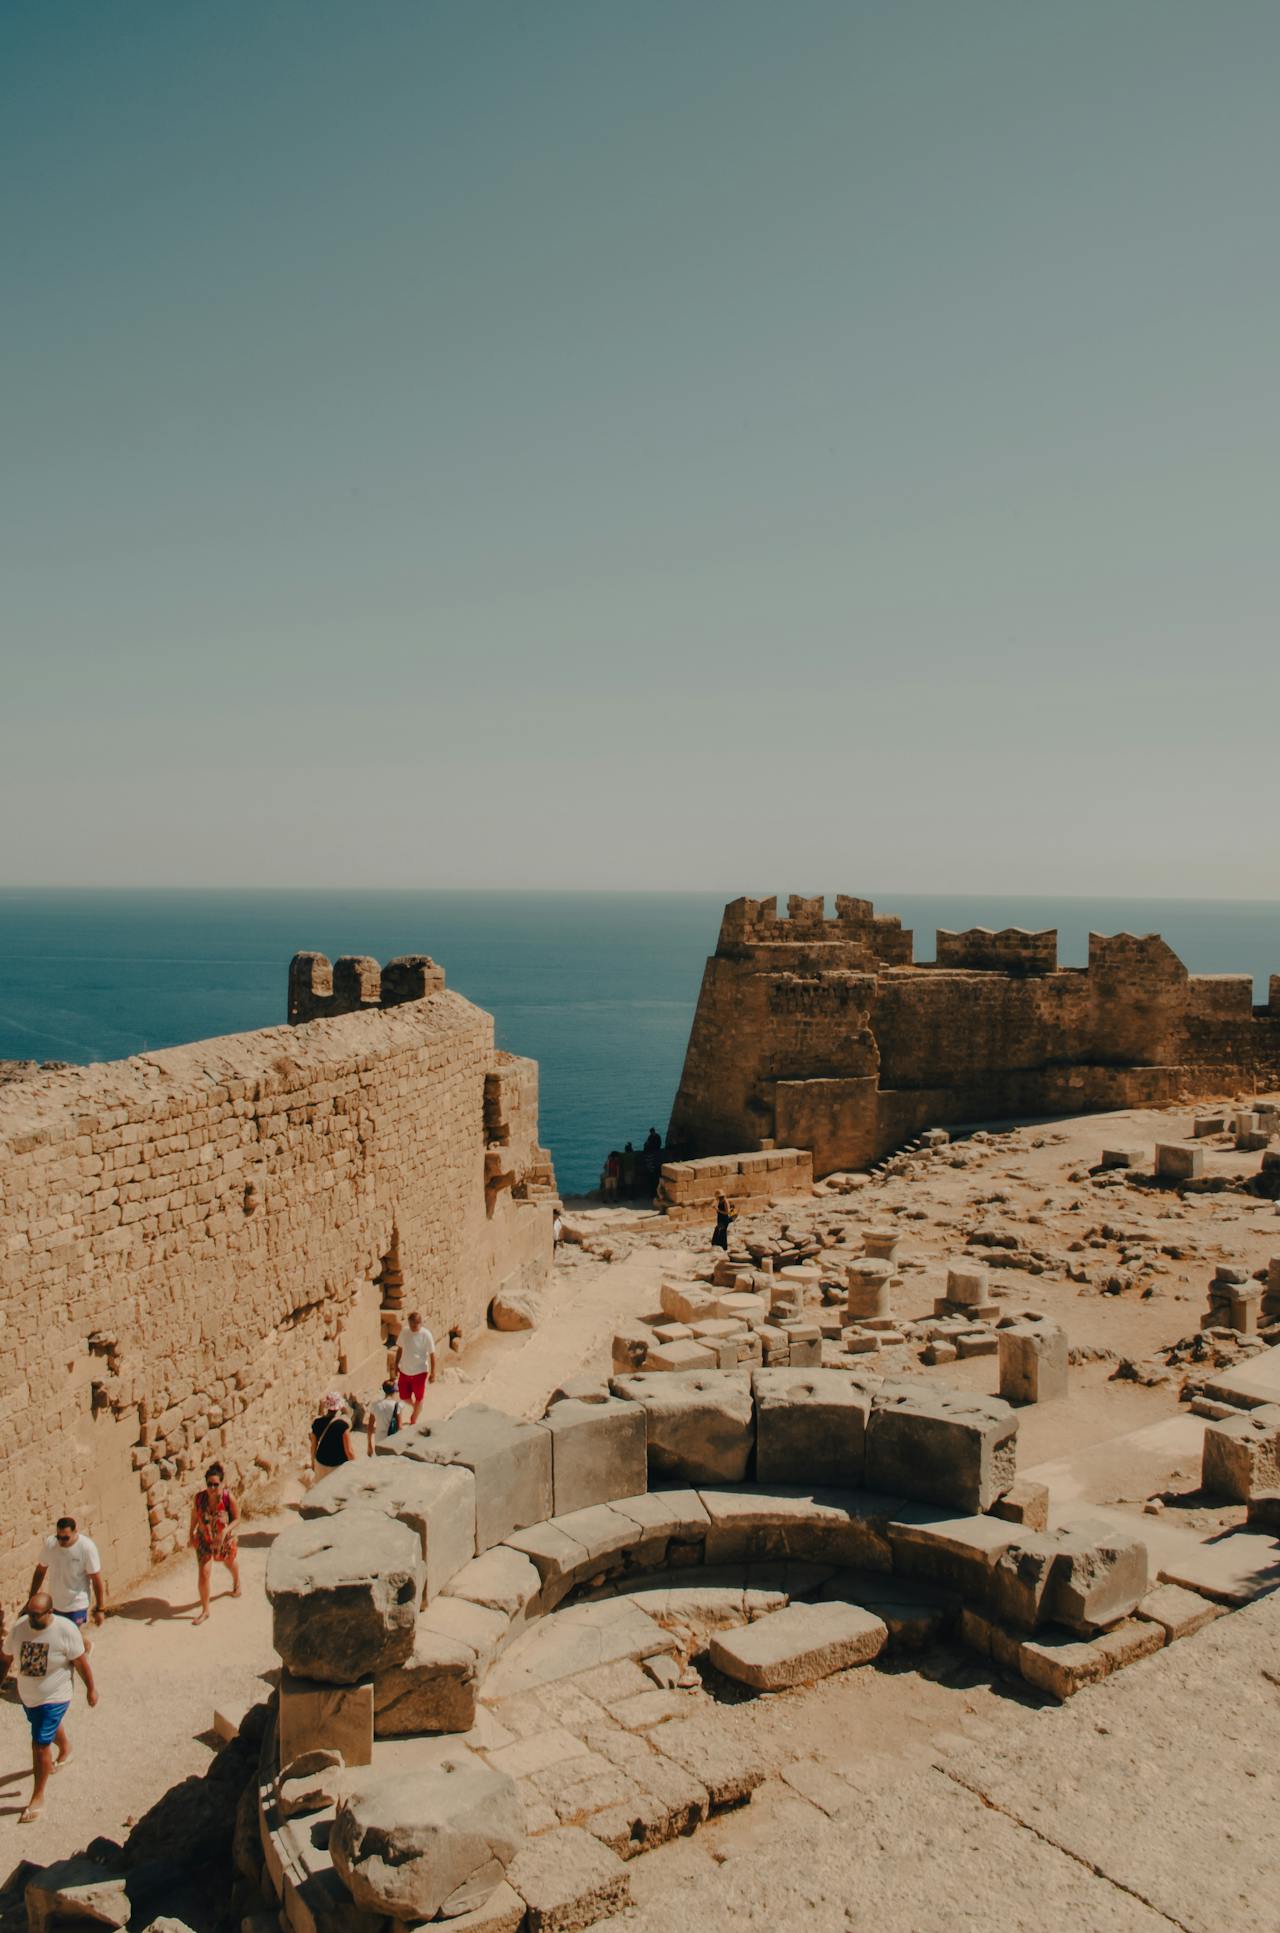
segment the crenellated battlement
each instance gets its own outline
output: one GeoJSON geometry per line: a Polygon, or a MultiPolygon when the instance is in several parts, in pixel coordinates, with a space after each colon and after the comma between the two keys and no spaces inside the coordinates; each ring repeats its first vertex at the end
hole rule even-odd
{"type": "Polygon", "coordinates": [[[937,928],[935,959],[937,966],[961,969],[999,971],[1015,974],[1042,974],[1057,971],[1057,929],[1034,930],[1007,928],[997,931],[980,926],[962,931],[937,928]]]}
{"type": "Polygon", "coordinates": [[[786,918],[778,916],[776,896],[762,899],[739,898],[725,907],[720,930],[719,949],[793,944],[853,946],[872,960],[891,964],[911,964],[913,957],[913,935],[903,929],[898,916],[876,916],[872,901],[837,894],[835,917],[827,917],[825,896],[789,896],[786,918]]]}
{"type": "Polygon", "coordinates": [[[816,1174],[867,1165],[925,1125],[1168,1103],[1173,1096],[1280,1085],[1280,975],[1272,977],[1268,1007],[1253,1008],[1250,976],[1194,976],[1159,934],[1090,934],[1087,968],[1060,967],[1056,929],[938,929],[935,960],[914,965],[911,934],[867,900],[840,895],[829,918],[824,897],[791,896],[783,918],[774,899],[737,899],[725,908],[716,953],[707,965],[667,1138],[670,1151],[698,1158],[775,1142],[811,1150],[816,1174]]]}
{"type": "Polygon", "coordinates": [[[425,955],[399,956],[382,967],[369,956],[343,956],[331,964],[327,956],[316,952],[298,952],[290,962],[288,981],[288,1023],[292,1025],[359,1012],[389,1008],[422,999],[445,989],[445,970],[425,955]]]}

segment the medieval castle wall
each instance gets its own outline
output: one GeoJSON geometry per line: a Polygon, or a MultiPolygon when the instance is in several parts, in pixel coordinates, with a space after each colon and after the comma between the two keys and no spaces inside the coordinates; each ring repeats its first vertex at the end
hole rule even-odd
{"type": "Polygon", "coordinates": [[[1271,978],[1269,1006],[1255,1009],[1248,975],[1192,976],[1160,936],[1091,935],[1086,969],[1058,968],[1056,931],[938,932],[936,961],[914,964],[912,935],[864,901],[840,897],[829,919],[821,899],[793,898],[783,919],[774,900],[733,902],[725,911],[716,953],[708,960],[667,1140],[674,1155],[701,1157],[773,1145],[810,1149],[816,1173],[866,1166],[925,1125],[1163,1103],[1194,1094],[1280,1084],[1280,977],[1271,978]]]}
{"type": "MultiPolygon", "coordinates": [[[[503,1282],[543,1279],[550,1265],[550,1163],[537,1142],[537,1067],[494,1049],[492,1018],[444,987],[438,967],[418,978],[426,993],[403,995],[401,963],[391,963],[386,1007],[372,977],[332,973],[340,991],[324,1018],[93,1066],[41,1073],[0,1087],[0,1596],[25,1588],[39,1539],[65,1510],[93,1532],[117,1586],[185,1542],[191,1494],[215,1452],[242,1487],[303,1456],[318,1397],[330,1386],[372,1394],[383,1366],[380,1277],[396,1231],[406,1310],[417,1305],[443,1345],[450,1329],[476,1330],[503,1282]]],[[[323,983],[329,962],[311,956],[291,973],[290,1008],[304,980],[323,983]]]]}

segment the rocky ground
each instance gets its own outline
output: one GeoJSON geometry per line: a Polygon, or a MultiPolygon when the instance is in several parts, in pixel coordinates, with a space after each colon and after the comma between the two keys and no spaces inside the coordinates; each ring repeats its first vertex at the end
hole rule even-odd
{"type": "MultiPolygon", "coordinates": [[[[695,1835],[631,1862],[635,1903],[619,1925],[765,1923],[824,1927],[1040,1926],[1048,1909],[1084,1928],[1250,1927],[1279,1917],[1274,1760],[1276,1599],[1263,1599],[1057,1710],[956,1652],[936,1651],[915,1670],[870,1668],[775,1698],[730,1699],[713,1683],[685,1689],[753,1742],[769,1774],[751,1804],[695,1835]]],[[[1019,1469],[1051,1481],[1054,1497],[1121,1510],[1156,1530],[1229,1528],[1245,1514],[1199,1494],[1199,1434],[1191,1403],[1208,1373],[1254,1346],[1199,1330],[1213,1272],[1226,1263],[1255,1276],[1280,1252],[1276,1202],[1245,1190],[1260,1161],[1223,1138],[1206,1142],[1209,1188],[1191,1193],[1153,1187],[1140,1172],[1099,1169],[1101,1149],[1189,1137],[1189,1112],[1135,1112],[990,1131],[826,1185],[811,1200],[782,1203],[735,1226],[735,1241],[852,1248],[868,1224],[901,1230],[895,1310],[907,1324],[929,1317],[954,1257],[982,1257],[1002,1310],[1038,1309],[1066,1328],[1073,1362],[1069,1398],[1021,1412],[1019,1469]]],[[[165,1566],[119,1598],[95,1651],[102,1704],[72,1713],[77,1759],[55,1781],[44,1820],[29,1829],[16,1825],[29,1773],[25,1725],[8,1701],[0,1715],[0,1882],[24,1859],[47,1862],[104,1835],[118,1841],[178,1781],[214,1763],[213,1709],[247,1704],[267,1690],[273,1663],[260,1576],[277,1519],[247,1526],[244,1599],[218,1602],[209,1625],[193,1630],[190,1560],[165,1566]]],[[[623,1208],[568,1213],[570,1236],[537,1328],[482,1337],[450,1363],[429,1398],[437,1415],[474,1399],[535,1416],[556,1384],[581,1371],[606,1373],[618,1325],[657,1315],[661,1280],[690,1275],[709,1260],[708,1230],[670,1230],[661,1219],[623,1208]]],[[[930,1368],[911,1329],[866,1367],[995,1392],[997,1358],[985,1353],[930,1368]]]]}

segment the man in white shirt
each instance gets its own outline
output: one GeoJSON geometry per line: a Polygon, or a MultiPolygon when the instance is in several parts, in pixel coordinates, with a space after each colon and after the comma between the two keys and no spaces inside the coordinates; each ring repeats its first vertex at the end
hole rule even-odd
{"type": "Polygon", "coordinates": [[[393,1361],[393,1372],[398,1376],[398,1391],[400,1399],[411,1404],[410,1426],[417,1424],[427,1382],[436,1380],[436,1345],[432,1332],[423,1326],[420,1312],[414,1311],[409,1315],[407,1325],[400,1333],[393,1361]]]}
{"type": "Polygon", "coordinates": [[[366,1432],[369,1456],[376,1454],[376,1446],[399,1432],[399,1405],[396,1379],[390,1378],[383,1383],[381,1397],[370,1405],[366,1413],[366,1432]]]}
{"type": "Polygon", "coordinates": [[[0,1628],[0,1663],[6,1669],[16,1661],[18,1693],[32,1733],[33,1789],[31,1800],[21,1815],[19,1824],[31,1824],[40,1816],[57,1746],[57,1765],[62,1766],[71,1756],[70,1741],[63,1722],[72,1697],[73,1673],[83,1678],[90,1707],[99,1700],[80,1629],[69,1620],[55,1615],[49,1592],[33,1592],[23,1613],[6,1636],[0,1628]]]}
{"type": "MultiPolygon", "coordinates": [[[[47,1587],[57,1616],[67,1618],[83,1631],[89,1616],[92,1591],[94,1625],[101,1625],[105,1614],[105,1588],[97,1546],[91,1538],[78,1532],[75,1518],[64,1516],[58,1520],[54,1534],[45,1540],[42,1556],[33,1574],[30,1593],[38,1593],[47,1587]]],[[[85,1637],[85,1650],[92,1650],[92,1643],[85,1637]]]]}

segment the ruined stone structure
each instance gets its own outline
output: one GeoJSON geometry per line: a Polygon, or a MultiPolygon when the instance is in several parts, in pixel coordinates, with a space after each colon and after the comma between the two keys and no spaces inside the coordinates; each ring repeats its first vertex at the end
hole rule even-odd
{"type": "Polygon", "coordinates": [[[773,1146],[811,1150],[816,1175],[869,1165],[926,1125],[1166,1104],[1187,1096],[1280,1085],[1280,976],[1271,976],[1268,1006],[1255,1008],[1249,975],[1191,975],[1160,936],[1090,935],[1087,968],[1058,968],[1056,931],[938,931],[935,962],[913,963],[913,938],[895,918],[876,915],[870,902],[838,895],[835,918],[826,917],[824,899],[792,897],[782,919],[773,900],[738,899],[726,907],[715,954],[708,960],[666,1143],[674,1156],[701,1157],[773,1146]]]}
{"type": "Polygon", "coordinates": [[[539,1284],[550,1267],[550,1161],[537,1142],[537,1066],[495,1050],[492,1018],[443,986],[443,973],[427,961],[337,963],[303,955],[290,970],[290,1016],[299,1023],[83,1068],[40,1072],[0,1087],[0,1477],[0,1595],[11,1598],[30,1575],[38,1539],[65,1510],[91,1530],[117,1586],[185,1541],[192,1489],[215,1451],[242,1488],[286,1458],[303,1459],[317,1398],[332,1385],[368,1396],[382,1373],[381,1343],[397,1304],[420,1308],[442,1344],[450,1328],[477,1329],[499,1288],[539,1284]]]}

